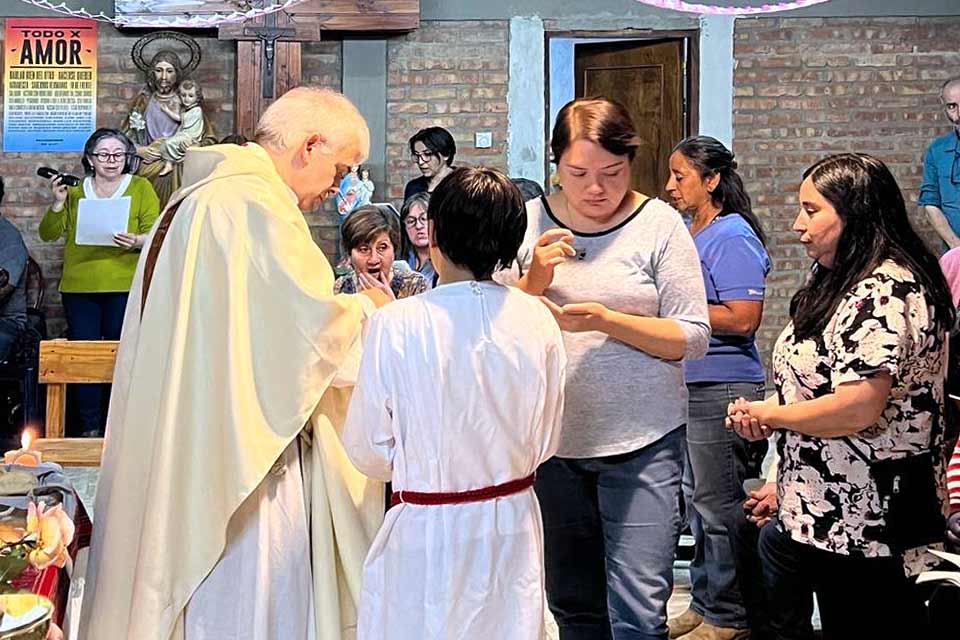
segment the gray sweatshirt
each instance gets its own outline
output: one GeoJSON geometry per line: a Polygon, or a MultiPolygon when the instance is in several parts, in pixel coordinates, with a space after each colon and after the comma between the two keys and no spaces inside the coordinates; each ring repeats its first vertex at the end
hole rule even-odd
{"type": "MultiPolygon", "coordinates": [[[[710,329],[705,292],[699,258],[693,241],[678,212],[658,199],[649,199],[617,227],[601,233],[574,233],[574,247],[579,253],[556,268],[554,278],[544,295],[556,303],[597,302],[612,310],[633,315],[670,318],[678,322],[686,336],[685,358],[701,358],[708,349],[710,329]]],[[[649,445],[687,422],[687,396],[681,361],[664,361],[600,332],[562,333],[568,359],[564,418],[558,456],[573,458],[601,457],[630,452],[649,445]]],[[[528,228],[518,257],[524,272],[528,269],[537,239],[547,229],[565,226],[553,216],[543,198],[527,202],[528,228]]],[[[520,273],[515,269],[497,275],[502,282],[515,283],[520,273]]]]}

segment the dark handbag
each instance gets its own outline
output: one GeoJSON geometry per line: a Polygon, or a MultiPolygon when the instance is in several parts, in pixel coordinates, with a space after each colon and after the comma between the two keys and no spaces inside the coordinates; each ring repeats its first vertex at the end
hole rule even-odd
{"type": "Polygon", "coordinates": [[[849,438],[843,437],[845,441],[855,454],[866,462],[879,493],[885,522],[883,540],[896,552],[902,552],[906,550],[941,541],[945,538],[946,523],[936,488],[934,457],[930,451],[899,458],[879,460],[871,460],[852,444],[849,438]]]}

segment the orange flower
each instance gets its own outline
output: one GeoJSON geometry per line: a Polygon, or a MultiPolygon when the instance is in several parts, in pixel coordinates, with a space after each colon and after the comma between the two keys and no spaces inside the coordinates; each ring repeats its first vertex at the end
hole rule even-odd
{"type": "Polygon", "coordinates": [[[74,524],[59,505],[45,511],[45,505],[31,502],[28,506],[27,527],[27,534],[36,536],[36,548],[29,552],[28,559],[31,564],[38,569],[43,569],[51,565],[58,567],[64,567],[67,559],[67,547],[72,541],[74,534],[74,524]]]}

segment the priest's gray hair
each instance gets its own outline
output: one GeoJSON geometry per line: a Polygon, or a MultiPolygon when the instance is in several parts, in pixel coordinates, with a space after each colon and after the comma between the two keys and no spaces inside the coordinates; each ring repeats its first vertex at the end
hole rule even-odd
{"type": "Polygon", "coordinates": [[[355,143],[362,160],[369,152],[369,130],[363,117],[353,103],[340,93],[329,89],[311,86],[302,86],[290,90],[271,104],[261,116],[253,139],[261,145],[283,150],[299,145],[311,135],[320,134],[330,145],[339,146],[355,143]]]}

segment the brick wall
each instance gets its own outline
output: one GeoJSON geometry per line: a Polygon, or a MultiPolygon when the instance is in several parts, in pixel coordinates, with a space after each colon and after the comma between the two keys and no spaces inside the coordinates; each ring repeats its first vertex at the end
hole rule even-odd
{"type": "Polygon", "coordinates": [[[922,174],[922,157],[929,140],[950,130],[937,102],[939,85],[960,67],[960,17],[914,18],[740,19],[735,24],[734,145],[743,178],[753,198],[755,208],[771,238],[768,247],[774,265],[768,284],[764,320],[758,339],[766,364],[775,339],[787,322],[789,300],[804,279],[810,263],[790,227],[797,212],[796,196],[803,170],[818,159],[835,152],[855,151],[873,154],[889,165],[903,190],[916,226],[931,243],[935,236],[924,218],[915,214],[915,202],[922,174]]]}
{"type": "MultiPolygon", "coordinates": [[[[62,266],[62,243],[44,243],[39,240],[37,229],[44,212],[51,202],[51,192],[35,174],[36,168],[47,165],[82,176],[79,152],[65,153],[3,153],[0,157],[0,173],[5,179],[6,195],[0,209],[20,230],[31,254],[41,265],[45,278],[46,292],[44,307],[52,337],[61,335],[65,328],[58,287],[62,266]]],[[[143,77],[130,58],[131,47],[140,35],[123,34],[101,23],[98,30],[98,91],[97,126],[118,127],[126,113],[127,105],[143,86],[143,77]]],[[[208,112],[220,137],[233,130],[233,83],[235,64],[235,47],[233,43],[205,37],[197,39],[202,47],[203,57],[194,77],[203,88],[208,112]]],[[[0,18],[0,42],[4,34],[4,21],[0,18]]]]}
{"type": "Polygon", "coordinates": [[[506,169],[508,23],[504,21],[465,21],[461,22],[425,22],[413,33],[390,41],[388,45],[386,192],[389,199],[400,203],[405,183],[421,174],[410,158],[408,140],[416,131],[429,126],[443,126],[451,132],[457,145],[456,164],[483,164],[506,169]],[[493,132],[493,147],[488,149],[474,149],[474,131],[493,132]]]}
{"type": "MultiPolygon", "coordinates": [[[[327,87],[340,91],[342,87],[342,42],[334,40],[318,42],[303,43],[301,53],[301,70],[303,84],[327,87]]],[[[333,263],[337,255],[338,219],[334,202],[330,198],[321,209],[305,215],[314,240],[333,263]]]]}
{"type": "MultiPolygon", "coordinates": [[[[49,190],[35,174],[37,167],[47,165],[81,175],[80,152],[59,154],[43,153],[3,153],[0,169],[6,184],[6,196],[0,209],[20,230],[31,253],[43,269],[47,292],[44,304],[52,336],[61,335],[66,328],[57,287],[62,270],[62,242],[49,244],[39,241],[37,227],[51,199],[49,190]]],[[[101,23],[98,32],[98,126],[118,126],[126,113],[128,104],[144,85],[142,75],[129,56],[134,43],[142,34],[125,34],[101,23]]],[[[218,138],[232,133],[234,128],[234,96],[236,59],[234,42],[195,36],[203,51],[202,61],[193,76],[203,88],[206,103],[205,110],[211,118],[218,138]]],[[[339,90],[341,86],[341,42],[334,40],[303,45],[301,65],[304,83],[326,86],[339,90]]],[[[306,215],[314,239],[329,257],[336,254],[336,215],[328,203],[323,209],[306,215]]],[[[0,42],[3,37],[3,20],[0,18],[0,42]]]]}

